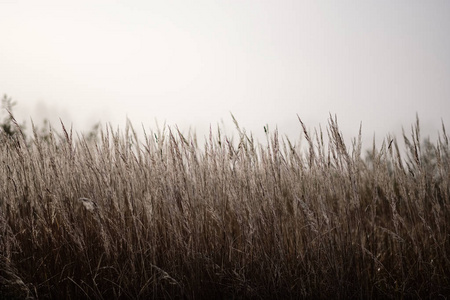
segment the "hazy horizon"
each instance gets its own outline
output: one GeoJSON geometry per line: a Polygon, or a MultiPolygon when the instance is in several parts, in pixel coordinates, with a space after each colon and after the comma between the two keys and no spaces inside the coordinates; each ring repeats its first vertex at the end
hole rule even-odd
{"type": "Polygon", "coordinates": [[[260,139],[264,136],[263,128],[266,124],[295,140],[302,132],[297,113],[309,129],[326,126],[329,114],[336,115],[346,140],[355,137],[362,121],[364,148],[370,148],[374,133],[379,141],[390,133],[399,135],[403,126],[407,134],[418,113],[423,136],[436,137],[442,120],[448,129],[450,120],[450,39],[447,32],[450,27],[450,2],[446,1],[367,1],[356,3],[348,1],[247,1],[243,2],[199,1],[192,3],[181,1],[168,1],[157,3],[142,1],[82,1],[74,3],[63,3],[56,1],[4,1],[0,6],[0,68],[0,92],[18,102],[15,112],[18,119],[28,121],[31,117],[38,123],[46,117],[57,127],[60,118],[78,130],[88,130],[95,122],[108,123],[123,127],[128,117],[139,131],[142,123],[146,128],[155,128],[155,120],[186,130],[190,127],[196,130],[200,137],[222,122],[233,132],[232,113],[243,127],[260,139]]]}

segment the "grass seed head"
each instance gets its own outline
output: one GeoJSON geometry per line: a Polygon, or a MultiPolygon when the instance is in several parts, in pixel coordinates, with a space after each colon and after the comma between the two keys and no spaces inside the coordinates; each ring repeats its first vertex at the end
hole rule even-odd
{"type": "Polygon", "coordinates": [[[83,197],[78,199],[88,211],[93,211],[98,208],[97,204],[94,201],[83,197]]]}

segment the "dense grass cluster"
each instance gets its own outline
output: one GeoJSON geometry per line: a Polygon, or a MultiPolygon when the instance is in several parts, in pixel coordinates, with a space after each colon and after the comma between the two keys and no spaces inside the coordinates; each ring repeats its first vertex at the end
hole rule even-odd
{"type": "Polygon", "coordinates": [[[35,134],[32,139],[26,139],[19,129],[15,135],[0,134],[0,298],[103,299],[147,299],[180,298],[194,299],[273,298],[370,299],[431,298],[450,297],[450,165],[448,137],[443,126],[440,138],[434,143],[421,142],[418,122],[413,126],[411,137],[403,136],[406,152],[402,154],[396,139],[389,136],[379,149],[374,144],[369,160],[362,159],[360,135],[349,148],[345,145],[336,120],[331,118],[325,131],[308,132],[300,120],[299,129],[303,128],[306,144],[294,143],[267,129],[267,143],[257,143],[239,127],[234,141],[217,130],[200,147],[194,136],[181,134],[177,129],[167,127],[139,139],[130,125],[122,133],[106,127],[94,142],[74,135],[63,127],[62,134],[51,132],[44,137],[35,134]],[[87,206],[80,198],[92,199],[97,205],[87,206]]]}

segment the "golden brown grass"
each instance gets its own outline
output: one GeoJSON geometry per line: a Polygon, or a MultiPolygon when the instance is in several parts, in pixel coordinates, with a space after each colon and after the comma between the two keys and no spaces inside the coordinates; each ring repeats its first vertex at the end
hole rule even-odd
{"type": "Polygon", "coordinates": [[[373,146],[370,161],[363,161],[361,153],[361,136],[355,139],[351,148],[344,144],[336,119],[330,118],[326,131],[308,132],[300,120],[308,146],[306,151],[299,144],[280,137],[277,131],[267,133],[267,144],[259,144],[237,126],[238,140],[234,141],[220,132],[212,133],[203,146],[198,146],[196,139],[171,128],[149,133],[142,142],[129,124],[123,133],[106,127],[96,142],[88,142],[81,135],[76,138],[64,126],[61,135],[52,132],[43,139],[37,134],[29,141],[18,133],[12,137],[0,132],[0,296],[13,298],[72,299],[158,299],[307,298],[362,299],[439,298],[450,297],[450,167],[448,138],[444,128],[437,143],[421,143],[418,121],[412,128],[411,138],[403,137],[407,150],[405,158],[401,155],[396,138],[390,136],[380,148],[373,146]],[[84,198],[96,202],[95,209],[87,209],[84,198]]]}

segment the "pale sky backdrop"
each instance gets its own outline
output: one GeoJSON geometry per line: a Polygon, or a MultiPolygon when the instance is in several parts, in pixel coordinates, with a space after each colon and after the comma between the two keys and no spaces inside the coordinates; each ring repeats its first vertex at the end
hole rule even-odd
{"type": "Polygon", "coordinates": [[[309,128],[326,125],[329,114],[337,114],[341,129],[347,138],[355,136],[362,121],[365,147],[369,148],[374,132],[380,140],[389,133],[400,133],[403,125],[408,132],[417,112],[421,120],[423,134],[435,137],[442,119],[450,130],[450,1],[379,0],[375,1],[183,1],[141,1],[137,0],[117,1],[12,1],[1,0],[0,5],[0,93],[9,95],[18,102],[16,113],[17,119],[38,121],[45,117],[58,126],[59,118],[79,130],[86,130],[96,122],[107,122],[124,127],[127,116],[137,128],[155,128],[155,120],[184,129],[191,125],[201,136],[223,120],[232,132],[231,111],[242,125],[262,140],[264,124],[296,139],[302,130],[295,114],[300,116],[309,128]]]}

